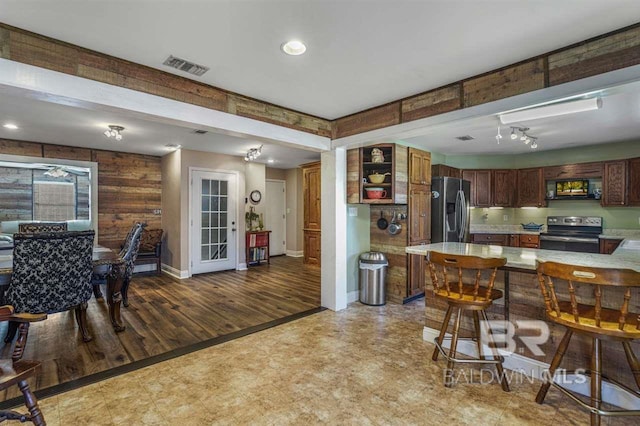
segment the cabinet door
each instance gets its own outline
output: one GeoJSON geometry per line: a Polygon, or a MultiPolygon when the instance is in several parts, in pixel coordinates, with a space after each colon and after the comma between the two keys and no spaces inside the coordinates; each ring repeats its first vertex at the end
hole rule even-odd
{"type": "Polygon", "coordinates": [[[409,272],[408,291],[408,296],[414,296],[425,292],[426,280],[426,261],[424,256],[420,255],[408,255],[408,268],[409,272]]]}
{"type": "Polygon", "coordinates": [[[511,247],[520,247],[520,236],[517,234],[512,234],[511,236],[510,234],[509,245],[511,247]]]}
{"type": "Polygon", "coordinates": [[[626,195],[627,189],[627,160],[620,160],[618,161],[610,161],[604,163],[603,178],[603,183],[602,206],[622,206],[627,204],[627,199],[626,195]]]}
{"type": "Polygon", "coordinates": [[[622,241],[621,239],[600,239],[600,253],[603,254],[612,254],[616,249],[622,241]]]}
{"type": "Polygon", "coordinates": [[[320,165],[303,169],[304,193],[304,229],[311,229],[320,230],[321,223],[320,220],[320,213],[321,209],[320,202],[321,198],[320,197],[321,184],[320,177],[320,165]]]}
{"type": "Polygon", "coordinates": [[[462,170],[462,179],[470,182],[470,194],[469,198],[470,206],[476,207],[476,191],[475,189],[476,173],[474,170],[462,170]]]}
{"type": "Polygon", "coordinates": [[[475,207],[492,207],[492,174],[490,170],[477,170],[475,173],[475,207]]]}
{"type": "Polygon", "coordinates": [[[514,196],[515,180],[516,176],[513,170],[493,170],[492,189],[492,202],[493,206],[504,207],[512,207],[514,204],[514,196]]]}
{"type": "Polygon", "coordinates": [[[320,256],[321,248],[320,243],[321,237],[321,233],[317,231],[304,231],[304,263],[320,265],[320,256]]]}
{"type": "Polygon", "coordinates": [[[544,195],[545,197],[545,192],[542,168],[534,168],[530,169],[519,169],[517,175],[517,207],[541,207],[545,204],[544,195]]]}
{"type": "Polygon", "coordinates": [[[431,183],[431,158],[428,152],[410,148],[409,151],[409,183],[416,185],[427,185],[431,183]]]}
{"type": "Polygon", "coordinates": [[[628,195],[627,199],[628,205],[635,206],[640,206],[640,158],[635,158],[628,161],[628,174],[629,178],[628,183],[628,195]]]}
{"type": "Polygon", "coordinates": [[[419,243],[425,240],[430,240],[431,224],[431,192],[429,187],[423,186],[418,187],[413,187],[410,192],[409,201],[408,212],[410,224],[409,235],[409,239],[410,243],[415,244],[419,243]]]}
{"type": "Polygon", "coordinates": [[[525,234],[521,234],[519,239],[520,245],[520,247],[529,248],[539,248],[539,243],[540,243],[538,235],[525,234]]]}

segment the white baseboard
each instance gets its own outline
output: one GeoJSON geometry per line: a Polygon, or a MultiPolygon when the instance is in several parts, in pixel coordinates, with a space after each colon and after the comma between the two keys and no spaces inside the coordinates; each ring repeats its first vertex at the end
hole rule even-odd
{"type": "Polygon", "coordinates": [[[296,258],[305,256],[303,251],[286,250],[286,256],[292,257],[296,257],[296,258]]]}
{"type": "Polygon", "coordinates": [[[247,264],[245,263],[239,263],[236,269],[237,271],[241,271],[248,270],[247,264]]]}
{"type": "MultiPolygon", "coordinates": [[[[521,372],[526,375],[541,380],[543,379],[544,372],[548,370],[549,364],[514,353],[510,354],[499,350],[500,354],[504,356],[503,366],[507,369],[521,372]]],[[[640,410],[640,400],[631,393],[611,382],[602,381],[602,397],[603,401],[628,410],[640,410]]],[[[562,386],[576,393],[587,396],[590,396],[590,378],[586,376],[586,381],[579,383],[568,383],[576,376],[567,374],[564,382],[562,386]]],[[[464,355],[477,357],[478,353],[476,343],[468,340],[458,341],[457,352],[464,354],[464,355]]],[[[435,338],[439,336],[439,331],[425,326],[423,330],[423,340],[433,343],[435,338]]],[[[450,343],[445,340],[443,347],[448,348],[450,343]]],[[[451,337],[448,332],[446,337],[451,337]]]]}
{"type": "Polygon", "coordinates": [[[134,273],[140,273],[156,271],[156,265],[155,263],[153,264],[147,264],[135,265],[134,268],[134,273]]]}
{"type": "Polygon", "coordinates": [[[179,270],[168,265],[163,263],[162,266],[162,272],[166,273],[171,276],[178,279],[184,279],[189,278],[189,274],[188,270],[179,270]]]}
{"type": "Polygon", "coordinates": [[[347,297],[347,304],[349,304],[355,302],[359,300],[359,292],[357,289],[356,291],[348,292],[347,297]]]}

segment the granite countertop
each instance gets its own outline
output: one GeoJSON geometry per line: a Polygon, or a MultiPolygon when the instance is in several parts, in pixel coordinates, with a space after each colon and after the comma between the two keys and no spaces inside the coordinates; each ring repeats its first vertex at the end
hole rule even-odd
{"type": "Polygon", "coordinates": [[[640,239],[640,229],[604,229],[602,234],[599,235],[599,238],[608,239],[626,239],[624,238],[640,239]]]}
{"type": "Polygon", "coordinates": [[[470,227],[470,233],[475,234],[517,234],[534,235],[538,235],[546,230],[546,226],[543,226],[542,231],[536,231],[524,230],[521,225],[489,225],[479,224],[475,225],[473,223],[470,227]]]}
{"type": "Polygon", "coordinates": [[[410,254],[426,255],[431,251],[436,251],[453,254],[461,254],[485,257],[507,257],[507,262],[506,266],[509,267],[535,271],[537,260],[558,262],[584,266],[611,268],[631,269],[640,272],[640,251],[618,248],[612,255],[548,250],[482,245],[463,243],[435,243],[431,244],[406,247],[405,251],[410,254]]]}

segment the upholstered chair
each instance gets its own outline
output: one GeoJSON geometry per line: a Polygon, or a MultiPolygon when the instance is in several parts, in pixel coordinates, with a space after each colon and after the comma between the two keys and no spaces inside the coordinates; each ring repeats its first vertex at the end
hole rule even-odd
{"type": "Polygon", "coordinates": [[[140,243],[137,259],[137,264],[149,264],[154,261],[156,267],[156,275],[161,275],[161,254],[163,230],[159,228],[157,229],[147,229],[145,228],[142,233],[140,243]]]}
{"type": "MultiPolygon", "coordinates": [[[[88,343],[92,338],[88,331],[86,319],[87,302],[90,298],[92,293],[91,279],[93,270],[92,258],[94,235],[94,231],[68,231],[46,233],[28,234],[22,233],[14,234],[13,271],[5,297],[6,302],[12,305],[17,313],[50,314],[74,309],[77,322],[84,341],[88,343]]],[[[12,340],[15,328],[10,327],[6,340],[12,340]]]]}
{"type": "Polygon", "coordinates": [[[128,291],[139,249],[142,232],[146,226],[146,223],[136,223],[129,232],[126,238],[123,246],[119,254],[120,258],[125,261],[125,272],[123,278],[123,283],[121,292],[124,306],[129,307],[128,298],[128,291]]]}
{"type": "MultiPolygon", "coordinates": [[[[44,416],[39,407],[35,396],[31,391],[27,379],[34,376],[37,370],[40,366],[40,362],[24,360],[21,359],[26,341],[26,334],[24,334],[24,341],[18,340],[14,348],[12,359],[0,359],[0,391],[4,391],[12,386],[17,385],[22,393],[25,404],[30,413],[26,414],[22,414],[15,411],[0,411],[0,421],[9,420],[17,420],[21,422],[31,422],[37,426],[42,426],[46,425],[44,416]]],[[[45,314],[34,315],[28,314],[15,314],[12,306],[0,306],[0,321],[20,321],[23,325],[27,320],[26,324],[32,321],[39,321],[47,318],[45,314]]]]}
{"type": "Polygon", "coordinates": [[[32,233],[55,232],[62,232],[67,231],[67,222],[28,222],[24,223],[19,223],[19,233],[32,233]]]}

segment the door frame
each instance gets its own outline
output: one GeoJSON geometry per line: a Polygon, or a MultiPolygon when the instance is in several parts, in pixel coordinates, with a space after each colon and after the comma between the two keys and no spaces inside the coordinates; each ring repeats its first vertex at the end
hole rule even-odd
{"type": "Polygon", "coordinates": [[[284,250],[283,255],[286,255],[287,249],[287,220],[288,219],[287,214],[287,191],[286,180],[278,179],[265,179],[265,190],[266,188],[266,182],[279,182],[283,184],[284,192],[285,196],[284,197],[284,211],[283,209],[285,215],[284,220],[283,234],[284,246],[284,250]]]}
{"type": "Polygon", "coordinates": [[[236,216],[234,219],[236,223],[236,262],[235,269],[239,271],[240,259],[242,252],[240,245],[240,235],[244,229],[244,221],[242,221],[242,230],[240,227],[240,222],[237,217],[240,213],[240,203],[245,198],[240,196],[240,172],[232,170],[215,169],[211,169],[199,167],[189,167],[188,196],[188,211],[189,209],[188,219],[188,277],[192,277],[193,243],[193,221],[194,217],[193,204],[193,172],[204,172],[230,174],[234,175],[236,179],[236,216]]]}

